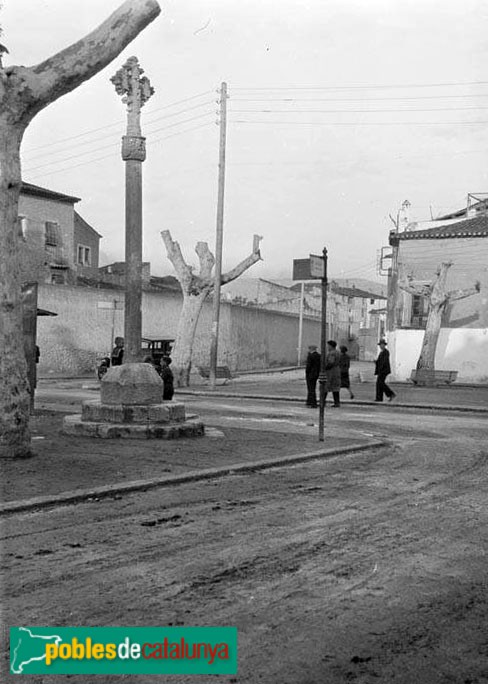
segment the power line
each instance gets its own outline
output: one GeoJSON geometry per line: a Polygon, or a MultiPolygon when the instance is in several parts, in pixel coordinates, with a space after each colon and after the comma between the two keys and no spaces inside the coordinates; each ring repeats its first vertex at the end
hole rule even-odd
{"type": "MultiPolygon", "coordinates": [[[[35,167],[27,168],[25,172],[30,172],[49,166],[85,156],[94,152],[94,150],[88,150],[88,151],[53,161],[48,162],[39,165],[35,167]]],[[[205,113],[194,117],[166,126],[150,132],[152,133],[156,133],[196,120],[213,115],[213,113],[205,113]]],[[[119,142],[98,147],[96,151],[105,149],[109,149],[119,145],[119,142]]]]}
{"type": "Polygon", "coordinates": [[[439,95],[416,96],[398,97],[400,96],[388,97],[379,97],[347,98],[238,98],[231,98],[231,102],[239,101],[254,102],[357,102],[380,101],[402,101],[434,99],[474,98],[483,97],[488,97],[488,93],[484,94],[471,94],[439,95]]]}
{"type": "MultiPolygon", "coordinates": [[[[32,177],[33,180],[49,175],[53,175],[99,161],[114,157],[118,153],[114,152],[114,153],[92,159],[73,165],[56,170],[43,173],[32,177]]],[[[196,126],[182,131],[176,132],[152,141],[148,141],[149,146],[150,145],[158,143],[170,138],[194,131],[204,127],[213,125],[212,123],[208,122],[196,126]]]]}
{"type": "Polygon", "coordinates": [[[149,132],[153,134],[182,124],[191,122],[198,119],[210,116],[215,116],[215,112],[208,112],[197,116],[177,122],[161,128],[149,132]]]}
{"type": "MultiPolygon", "coordinates": [[[[144,120],[144,126],[146,127],[163,120],[177,116],[213,103],[213,101],[208,101],[161,117],[158,117],[150,121],[144,120]]],[[[66,150],[93,144],[101,140],[105,140],[108,136],[104,135],[92,139],[68,145],[58,152],[54,152],[49,151],[49,154],[59,154],[65,152],[66,150]]],[[[42,152],[42,153],[34,155],[29,158],[29,161],[46,156],[46,152],[42,152]]]]}
{"type": "Polygon", "coordinates": [[[309,109],[291,110],[293,109],[230,109],[231,113],[283,113],[290,114],[313,113],[366,113],[370,114],[379,113],[406,113],[455,111],[480,110],[486,110],[488,107],[482,106],[472,106],[468,107],[454,107],[422,109],[333,109],[329,110],[309,109]]]}
{"type": "Polygon", "coordinates": [[[320,125],[327,126],[386,126],[390,125],[397,126],[424,125],[483,125],[488,124],[488,121],[447,121],[417,122],[414,121],[400,122],[319,122],[263,121],[249,121],[236,119],[230,122],[234,124],[247,124],[286,125],[303,125],[316,126],[320,125]]]}
{"type": "MultiPolygon", "coordinates": [[[[89,134],[110,128],[121,125],[121,121],[119,119],[118,121],[93,129],[65,138],[49,143],[44,144],[30,149],[30,151],[50,147],[54,144],[59,144],[70,140],[79,138],[89,134]]],[[[143,111],[143,113],[149,113],[151,114],[155,112],[164,110],[180,104],[184,103],[213,92],[214,91],[208,90],[201,93],[176,101],[155,109],[143,111]]]]}
{"type": "MultiPolygon", "coordinates": [[[[229,162],[228,166],[247,167],[253,167],[260,166],[264,167],[271,166],[287,167],[296,166],[325,166],[329,165],[336,169],[337,165],[328,160],[320,159],[322,160],[304,160],[288,161],[284,160],[278,161],[261,161],[239,162],[229,162]]],[[[448,156],[453,157],[468,154],[485,154],[485,151],[480,147],[475,149],[451,151],[447,149],[440,153],[428,153],[428,158],[448,156]]],[[[421,158],[425,159],[426,153],[414,155],[408,154],[394,154],[388,156],[393,160],[408,160],[421,158]]],[[[368,159],[359,159],[357,157],[349,159],[341,158],[341,168],[345,168],[360,161],[366,162],[368,159]]],[[[459,205],[446,205],[448,209],[454,209],[459,205]]],[[[431,205],[423,205],[428,208],[431,205]]],[[[439,212],[442,208],[443,207],[439,207],[439,212]]],[[[416,205],[417,209],[420,205],[416,205]]]]}
{"type": "Polygon", "coordinates": [[[233,91],[288,91],[292,90],[303,91],[355,90],[393,89],[414,88],[445,87],[454,87],[480,85],[488,85],[488,81],[468,81],[466,82],[458,82],[407,84],[373,84],[369,85],[311,86],[269,87],[258,87],[254,88],[244,87],[233,87],[233,91]]]}

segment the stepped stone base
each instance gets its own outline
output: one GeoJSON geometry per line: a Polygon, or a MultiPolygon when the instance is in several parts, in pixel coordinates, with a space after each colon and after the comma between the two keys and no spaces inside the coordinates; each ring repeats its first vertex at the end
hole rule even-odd
{"type": "Polygon", "coordinates": [[[66,416],[63,422],[63,433],[72,436],[83,436],[107,439],[173,439],[185,437],[198,437],[204,435],[204,424],[197,419],[193,419],[179,422],[145,423],[111,423],[99,421],[88,421],[83,419],[81,414],[66,416]]]}
{"type": "Polygon", "coordinates": [[[147,405],[147,404],[132,405],[118,404],[104,404],[99,400],[91,400],[83,402],[82,407],[82,420],[90,422],[105,422],[113,424],[154,423],[184,422],[186,418],[184,404],[173,401],[147,405]]]}
{"type": "Polygon", "coordinates": [[[150,363],[129,363],[110,368],[102,380],[100,400],[83,401],[81,415],[67,416],[63,422],[63,433],[72,436],[82,436],[106,439],[174,439],[182,437],[196,437],[204,435],[204,426],[195,415],[187,420],[184,404],[171,401],[163,402],[164,383],[150,363]]]}

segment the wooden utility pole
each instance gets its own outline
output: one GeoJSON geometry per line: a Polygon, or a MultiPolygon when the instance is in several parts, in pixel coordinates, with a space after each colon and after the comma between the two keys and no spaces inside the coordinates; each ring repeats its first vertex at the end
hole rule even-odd
{"type": "Polygon", "coordinates": [[[321,358],[320,363],[319,386],[320,391],[319,404],[319,441],[324,441],[324,429],[325,393],[326,376],[325,372],[326,360],[326,329],[327,307],[327,249],[323,248],[323,253],[322,298],[321,334],[321,358]]]}
{"type": "Polygon", "coordinates": [[[126,162],[125,215],[126,222],[125,239],[125,283],[124,354],[124,363],[141,361],[142,331],[142,163],[146,159],[145,137],[142,136],[140,120],[141,107],[147,102],[154,92],[147,77],[143,76],[144,71],[140,66],[136,57],[130,57],[111,79],[117,93],[122,96],[122,102],[127,104],[127,133],[122,139],[122,159],[126,162]]]}
{"type": "Polygon", "coordinates": [[[226,131],[227,97],[227,84],[222,82],[220,92],[220,135],[219,158],[218,195],[216,230],[215,267],[215,277],[213,297],[213,320],[211,334],[210,359],[210,387],[214,390],[216,383],[218,348],[219,319],[220,315],[220,298],[222,271],[223,233],[224,200],[225,178],[226,131]]]}
{"type": "Polygon", "coordinates": [[[304,300],[305,284],[302,280],[301,285],[300,298],[299,321],[298,341],[297,354],[297,366],[301,366],[302,350],[303,328],[304,300]]]}

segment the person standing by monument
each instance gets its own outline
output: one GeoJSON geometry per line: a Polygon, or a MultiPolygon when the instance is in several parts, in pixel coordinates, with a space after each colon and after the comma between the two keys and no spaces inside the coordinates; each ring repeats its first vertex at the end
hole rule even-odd
{"type": "Polygon", "coordinates": [[[348,352],[348,348],[343,345],[340,348],[339,367],[340,365],[340,386],[347,389],[351,400],[354,398],[350,385],[350,379],[349,375],[350,363],[351,359],[347,352],[348,352]]]}
{"type": "Polygon", "coordinates": [[[394,399],[396,395],[386,383],[386,378],[391,372],[389,357],[389,352],[386,348],[387,342],[383,339],[378,342],[378,346],[380,347],[380,352],[375,363],[375,375],[377,376],[376,389],[376,395],[375,402],[383,402],[383,395],[385,394],[390,402],[394,399]]]}
{"type": "Polygon", "coordinates": [[[337,408],[340,407],[340,392],[341,382],[340,353],[336,350],[337,342],[333,340],[329,340],[327,343],[327,352],[325,364],[326,383],[325,386],[325,399],[328,392],[332,392],[334,401],[333,406],[337,408]]]}
{"type": "Polygon", "coordinates": [[[115,346],[112,352],[111,357],[111,366],[117,366],[122,365],[124,352],[124,337],[115,337],[115,346]]]}
{"type": "Polygon", "coordinates": [[[307,394],[306,407],[317,408],[318,406],[316,394],[316,388],[317,382],[320,372],[320,354],[318,353],[316,345],[309,345],[306,363],[306,372],[305,372],[307,388],[307,394]]]}
{"type": "Polygon", "coordinates": [[[162,379],[164,384],[163,401],[169,401],[173,399],[174,391],[174,377],[172,372],[169,366],[172,362],[172,358],[168,356],[164,356],[161,360],[161,365],[160,376],[162,379]]]}

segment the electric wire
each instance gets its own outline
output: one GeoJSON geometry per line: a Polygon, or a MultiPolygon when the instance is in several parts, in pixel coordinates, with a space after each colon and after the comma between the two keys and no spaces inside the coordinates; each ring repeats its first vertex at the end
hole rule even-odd
{"type": "MultiPolygon", "coordinates": [[[[110,158],[112,158],[119,153],[115,152],[114,153],[102,156],[56,170],[51,171],[47,171],[41,174],[34,175],[32,178],[34,180],[44,177],[53,175],[86,165],[110,158]]],[[[206,122],[197,126],[181,131],[176,132],[152,141],[148,141],[148,146],[161,142],[170,138],[194,131],[206,127],[214,125],[210,122],[206,122]]]]}
{"type": "Polygon", "coordinates": [[[488,81],[462,81],[458,82],[403,84],[378,84],[360,85],[320,86],[303,86],[275,87],[271,86],[265,87],[233,87],[232,91],[249,91],[253,92],[262,91],[286,91],[295,90],[299,91],[346,90],[364,90],[387,89],[431,88],[432,87],[460,87],[478,85],[488,85],[488,81]]]}
{"type": "Polygon", "coordinates": [[[487,106],[471,106],[469,107],[454,107],[422,109],[332,109],[328,110],[312,109],[302,109],[298,110],[286,109],[235,109],[229,108],[229,113],[280,113],[292,114],[313,113],[346,113],[350,114],[357,113],[366,113],[370,114],[379,113],[408,113],[457,111],[488,110],[487,106]]]}
{"type": "Polygon", "coordinates": [[[284,126],[294,125],[321,126],[406,126],[429,125],[443,125],[447,126],[456,125],[483,125],[488,124],[488,121],[443,121],[419,122],[415,121],[391,122],[387,121],[381,122],[320,122],[278,121],[249,121],[236,119],[238,120],[230,120],[229,123],[236,124],[256,125],[257,124],[284,126]]]}
{"type": "MultiPolygon", "coordinates": [[[[67,157],[53,161],[47,162],[34,167],[28,167],[24,170],[27,172],[31,172],[47,166],[51,166],[54,164],[60,163],[85,156],[88,154],[92,154],[94,150],[91,150],[74,155],[71,155],[67,157]]],[[[170,129],[176,126],[191,122],[214,114],[213,112],[211,113],[206,113],[178,122],[169,125],[150,132],[155,133],[170,129]]],[[[119,142],[115,143],[116,142],[96,148],[100,150],[112,148],[121,144],[119,142]]]]}
{"type": "Polygon", "coordinates": [[[231,102],[295,102],[358,102],[381,101],[404,101],[434,99],[474,98],[483,97],[488,97],[488,93],[468,94],[439,95],[411,96],[376,97],[354,98],[249,98],[231,97],[231,102]]]}
{"type": "MultiPolygon", "coordinates": [[[[212,101],[207,101],[207,102],[187,108],[178,112],[172,113],[149,121],[145,120],[144,123],[144,128],[146,132],[147,127],[162,120],[181,115],[185,113],[213,103],[212,101]]],[[[56,152],[49,151],[49,154],[61,154],[68,149],[76,148],[94,144],[99,141],[105,140],[107,136],[103,134],[103,136],[71,144],[56,152]]],[[[45,156],[46,152],[33,155],[31,156],[28,152],[24,154],[29,157],[29,161],[45,156]]],[[[153,131],[147,130],[148,134],[153,131]]],[[[117,134],[119,139],[121,135],[117,134]]],[[[120,123],[118,125],[122,126],[120,123]]]]}
{"type": "MultiPolygon", "coordinates": [[[[30,149],[30,151],[50,147],[54,144],[57,144],[82,137],[91,133],[121,125],[121,120],[93,129],[88,130],[78,134],[71,136],[49,143],[44,144],[30,149]]],[[[143,115],[149,113],[151,114],[155,112],[164,110],[183,103],[193,100],[213,92],[212,90],[208,90],[201,93],[176,101],[155,109],[143,110],[143,115]]]]}

